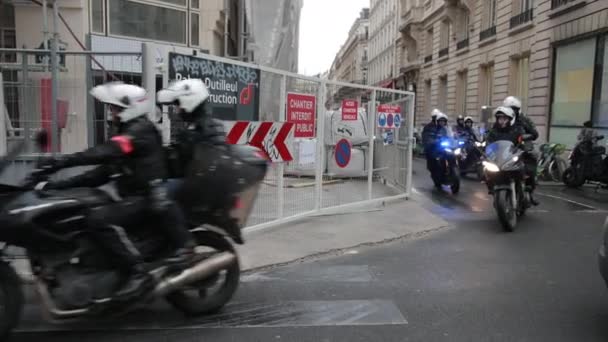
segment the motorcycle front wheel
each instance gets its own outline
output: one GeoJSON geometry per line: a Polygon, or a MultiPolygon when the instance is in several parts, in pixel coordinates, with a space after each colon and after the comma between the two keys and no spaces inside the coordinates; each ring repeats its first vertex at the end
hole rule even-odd
{"type": "MultiPolygon", "coordinates": [[[[194,284],[182,290],[173,292],[166,296],[167,301],[173,306],[185,314],[191,316],[195,316],[216,313],[232,298],[238,287],[240,279],[240,267],[238,258],[231,265],[217,274],[194,284]]],[[[230,241],[222,235],[208,231],[195,232],[195,237],[199,248],[205,248],[205,252],[210,249],[212,253],[231,252],[236,255],[236,250],[230,241]]]]}
{"type": "Polygon", "coordinates": [[[504,230],[510,232],[514,230],[517,223],[517,211],[512,202],[512,196],[508,190],[497,190],[494,195],[495,207],[500,222],[504,230]]]}
{"type": "Polygon", "coordinates": [[[24,301],[24,297],[21,285],[21,280],[14,270],[9,264],[0,261],[0,341],[4,341],[8,339],[13,329],[16,327],[20,320],[24,301]]]}

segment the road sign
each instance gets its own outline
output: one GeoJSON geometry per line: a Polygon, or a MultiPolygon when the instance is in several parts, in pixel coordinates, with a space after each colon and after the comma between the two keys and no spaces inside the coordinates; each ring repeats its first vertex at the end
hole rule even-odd
{"type": "Polygon", "coordinates": [[[359,101],[346,99],[342,101],[342,121],[356,121],[358,118],[358,102],[359,101]]]}
{"type": "Polygon", "coordinates": [[[382,128],[386,127],[386,122],[387,120],[386,115],[387,114],[378,112],[378,118],[377,123],[379,128],[382,128]]]}
{"type": "Polygon", "coordinates": [[[341,168],[345,168],[349,164],[351,157],[351,146],[350,142],[346,139],[340,139],[336,145],[334,153],[336,164],[341,168]]]}
{"type": "MultiPolygon", "coordinates": [[[[386,104],[378,106],[377,110],[378,114],[378,128],[392,128],[399,127],[395,125],[395,116],[400,115],[401,107],[394,105],[388,105],[386,104]],[[383,122],[380,118],[386,118],[383,122]]],[[[399,126],[401,122],[399,118],[399,126]]]]}
{"type": "Polygon", "coordinates": [[[385,130],[382,134],[383,140],[383,144],[386,145],[392,145],[394,141],[394,131],[389,129],[390,130],[385,130]]]}
{"type": "Polygon", "coordinates": [[[287,95],[287,121],[295,124],[294,138],[314,138],[315,136],[316,97],[314,95],[289,93],[287,95]]]}
{"type": "Polygon", "coordinates": [[[402,117],[401,119],[401,115],[402,114],[398,113],[396,114],[395,115],[394,121],[394,125],[397,129],[398,128],[401,126],[402,117]]]}
{"type": "Polygon", "coordinates": [[[291,143],[290,135],[292,135],[294,124],[286,122],[269,122],[233,121],[224,121],[224,125],[228,133],[225,141],[230,144],[248,144],[259,148],[265,151],[269,158],[274,162],[284,162],[293,160],[293,155],[291,152],[291,143]]]}

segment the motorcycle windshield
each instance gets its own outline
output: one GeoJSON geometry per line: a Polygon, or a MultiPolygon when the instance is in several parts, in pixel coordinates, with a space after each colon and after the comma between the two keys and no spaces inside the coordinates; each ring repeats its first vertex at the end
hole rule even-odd
{"type": "Polygon", "coordinates": [[[506,163],[512,160],[514,155],[513,151],[514,145],[511,141],[498,141],[491,144],[486,147],[486,155],[488,160],[500,167],[506,163]]]}

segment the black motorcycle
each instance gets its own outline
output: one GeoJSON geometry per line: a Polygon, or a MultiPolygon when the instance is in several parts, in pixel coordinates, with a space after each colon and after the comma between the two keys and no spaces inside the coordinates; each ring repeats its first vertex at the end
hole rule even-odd
{"type": "Polygon", "coordinates": [[[524,215],[526,210],[529,206],[530,202],[528,193],[524,191],[524,186],[525,166],[522,160],[523,151],[510,141],[497,141],[487,146],[485,154],[487,159],[483,162],[485,172],[486,182],[490,192],[494,198],[494,206],[501,224],[506,231],[512,232],[517,224],[518,218],[524,215]]]}
{"type": "MultiPolygon", "coordinates": [[[[595,146],[592,142],[587,141],[576,144],[569,157],[570,165],[565,171],[563,175],[563,181],[568,187],[577,188],[583,185],[587,182],[591,182],[603,187],[608,187],[608,156],[606,156],[606,148],[602,146],[595,146]]],[[[593,138],[597,141],[602,140],[605,136],[600,136],[593,138]]]]}
{"type": "Polygon", "coordinates": [[[461,153],[458,157],[458,164],[460,171],[461,176],[465,176],[470,173],[475,173],[478,179],[481,180],[483,179],[483,167],[482,163],[483,159],[483,150],[485,146],[485,142],[480,142],[473,139],[460,139],[459,142],[461,146],[461,153]]]}
{"type": "Polygon", "coordinates": [[[462,153],[462,149],[452,138],[441,138],[438,144],[435,160],[435,166],[436,170],[431,175],[433,181],[436,187],[439,188],[443,185],[449,186],[453,194],[457,194],[460,189],[460,174],[458,170],[457,156],[462,153]]]}
{"type": "MultiPolygon", "coordinates": [[[[145,259],[147,270],[154,282],[149,292],[128,300],[112,298],[113,293],[124,283],[125,278],[108,259],[95,241],[83,227],[88,209],[114,200],[110,194],[101,189],[83,188],[55,191],[38,191],[30,185],[24,187],[0,185],[0,240],[8,246],[18,246],[26,250],[42,305],[53,322],[109,316],[123,313],[157,298],[164,298],[177,309],[188,315],[215,313],[231,299],[239,284],[240,267],[233,243],[243,244],[241,230],[247,219],[267,170],[267,160],[259,149],[249,146],[201,144],[195,147],[195,158],[184,178],[180,179],[172,195],[184,210],[198,245],[189,264],[179,268],[167,265],[162,261],[173,251],[166,238],[150,227],[156,222],[141,222],[139,231],[135,226],[129,230],[131,239],[145,259]],[[103,301],[95,299],[111,298],[103,301]]],[[[3,254],[0,270],[0,339],[4,339],[18,323],[24,302],[20,279],[3,254]]],[[[0,162],[3,168],[8,164],[6,159],[0,162]]]]}

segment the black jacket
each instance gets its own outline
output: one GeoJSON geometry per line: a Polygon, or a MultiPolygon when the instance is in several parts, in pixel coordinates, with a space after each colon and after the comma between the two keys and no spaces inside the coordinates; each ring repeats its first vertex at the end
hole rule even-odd
{"type": "Polygon", "coordinates": [[[422,133],[422,142],[425,147],[429,146],[434,145],[437,135],[437,125],[435,122],[431,122],[424,126],[422,133]]]}
{"type": "Polygon", "coordinates": [[[488,133],[486,139],[488,144],[498,141],[503,141],[501,140],[509,141],[513,142],[515,145],[519,144],[519,137],[524,135],[525,133],[524,129],[520,126],[516,125],[508,126],[504,128],[500,128],[496,123],[488,133]]]}
{"type": "Polygon", "coordinates": [[[103,185],[116,178],[117,190],[121,196],[134,195],[148,195],[150,190],[150,182],[167,178],[167,169],[166,157],[161,135],[153,123],[144,116],[120,125],[117,134],[105,143],[74,154],[64,156],[54,162],[53,170],[71,167],[91,165],[100,165],[92,170],[66,180],[51,183],[50,187],[56,189],[78,187],[94,187],[103,185]]]}

